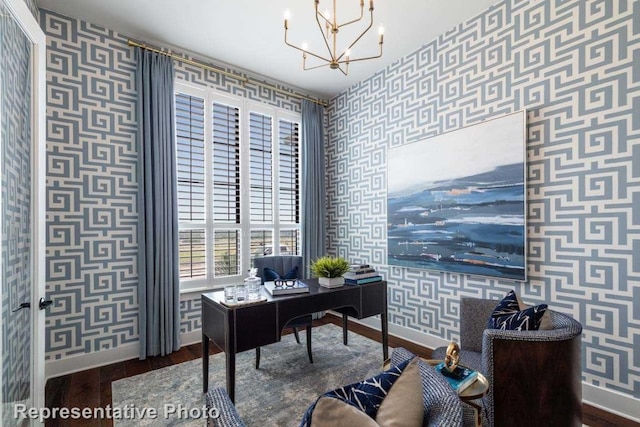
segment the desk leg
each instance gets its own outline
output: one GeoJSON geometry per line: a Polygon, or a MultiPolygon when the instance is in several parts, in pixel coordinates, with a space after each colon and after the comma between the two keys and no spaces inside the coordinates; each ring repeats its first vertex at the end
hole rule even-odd
{"type": "Polygon", "coordinates": [[[386,309],[381,315],[381,331],[382,335],[383,355],[383,360],[387,361],[388,357],[388,329],[387,316],[386,309]]]}
{"type": "Polygon", "coordinates": [[[231,401],[235,404],[235,364],[236,356],[234,350],[230,350],[225,353],[226,355],[226,370],[227,392],[231,401]]]}
{"type": "Polygon", "coordinates": [[[209,362],[209,339],[203,332],[202,337],[202,355],[203,377],[203,393],[208,393],[208,384],[209,362]]]}
{"type": "Polygon", "coordinates": [[[342,317],[343,338],[343,343],[344,345],[348,345],[348,318],[347,314],[343,314],[342,317]]]}

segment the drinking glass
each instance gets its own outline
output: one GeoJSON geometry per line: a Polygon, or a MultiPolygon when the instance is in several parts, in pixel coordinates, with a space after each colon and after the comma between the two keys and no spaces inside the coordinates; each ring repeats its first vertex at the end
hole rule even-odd
{"type": "Polygon", "coordinates": [[[229,286],[225,286],[224,289],[224,297],[226,302],[229,303],[234,301],[236,297],[236,289],[235,285],[231,285],[229,286]]]}
{"type": "Polygon", "coordinates": [[[246,286],[244,285],[238,285],[240,286],[236,286],[236,300],[238,303],[245,302],[246,300],[247,293],[246,286]]]}

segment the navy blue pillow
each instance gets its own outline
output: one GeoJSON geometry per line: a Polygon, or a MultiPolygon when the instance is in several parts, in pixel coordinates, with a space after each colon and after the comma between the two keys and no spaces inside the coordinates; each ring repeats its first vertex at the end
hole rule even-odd
{"type": "Polygon", "coordinates": [[[295,266],[287,272],[283,277],[278,272],[266,266],[263,270],[263,280],[264,282],[268,281],[272,281],[276,280],[281,279],[289,280],[298,278],[298,268],[299,267],[295,266]]]}
{"type": "Polygon", "coordinates": [[[307,427],[311,426],[311,421],[314,409],[319,399],[323,397],[329,397],[338,399],[364,412],[370,417],[375,419],[378,410],[388,392],[407,366],[414,359],[409,359],[400,364],[389,369],[372,378],[337,389],[326,393],[321,396],[308,408],[303,417],[301,422],[300,427],[307,427]]]}
{"type": "Polygon", "coordinates": [[[521,311],[514,291],[510,291],[507,295],[496,307],[493,311],[489,319],[488,325],[488,329],[514,330],[522,331],[523,330],[538,330],[540,326],[543,316],[547,309],[547,305],[543,304],[525,309],[521,311]]]}
{"type": "Polygon", "coordinates": [[[514,313],[521,310],[518,303],[517,296],[513,290],[506,295],[494,309],[490,317],[492,318],[514,313]]]}

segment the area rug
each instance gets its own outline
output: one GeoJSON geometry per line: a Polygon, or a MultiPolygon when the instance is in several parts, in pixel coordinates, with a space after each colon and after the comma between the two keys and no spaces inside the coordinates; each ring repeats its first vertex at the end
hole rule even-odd
{"type": "MultiPolygon", "coordinates": [[[[261,358],[260,369],[255,370],[255,350],[247,351],[236,355],[236,408],[246,426],[298,426],[307,407],[322,393],[372,376],[382,369],[382,344],[351,332],[349,334],[349,344],[345,347],[342,342],[342,328],[330,324],[313,328],[313,364],[309,363],[306,351],[305,333],[300,334],[301,344],[297,344],[293,335],[284,336],[280,342],[261,348],[261,358]]],[[[198,359],[117,381],[112,384],[112,408],[127,408],[126,419],[114,419],[115,427],[152,425],[177,426],[204,426],[204,420],[200,418],[205,401],[202,391],[202,360],[198,359]],[[148,409],[155,408],[156,416],[148,409]]],[[[209,385],[225,387],[225,357],[223,353],[210,356],[209,385]]]]}

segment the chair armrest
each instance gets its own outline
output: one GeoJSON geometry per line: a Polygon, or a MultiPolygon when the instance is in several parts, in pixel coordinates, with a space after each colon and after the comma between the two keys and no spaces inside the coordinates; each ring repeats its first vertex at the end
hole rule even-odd
{"type": "Polygon", "coordinates": [[[549,310],[551,318],[551,322],[554,328],[550,330],[543,330],[521,331],[513,330],[485,329],[483,332],[483,351],[485,348],[485,342],[488,340],[499,339],[525,341],[560,341],[569,340],[581,334],[582,330],[582,325],[570,316],[555,311],[549,310]]]}
{"type": "Polygon", "coordinates": [[[463,413],[462,404],[456,393],[442,375],[426,362],[420,360],[419,365],[423,388],[423,403],[425,411],[423,426],[432,427],[438,427],[442,426],[455,427],[463,425],[463,413]]]}
{"type": "Polygon", "coordinates": [[[561,313],[550,311],[552,323],[556,330],[520,331],[488,329],[484,331],[482,363],[484,373],[489,381],[490,388],[485,400],[487,404],[487,415],[491,425],[512,425],[516,421],[515,416],[526,419],[534,417],[545,420],[556,420],[548,425],[575,425],[574,421],[579,418],[581,407],[581,336],[582,326],[574,319],[561,313]],[[536,397],[533,401],[530,396],[536,397]]]}
{"type": "Polygon", "coordinates": [[[393,350],[391,357],[391,366],[396,366],[402,363],[407,360],[413,359],[416,355],[406,349],[402,347],[398,347],[393,350]]]}
{"type": "Polygon", "coordinates": [[[218,417],[209,417],[207,420],[207,427],[245,427],[233,403],[224,388],[217,387],[209,390],[206,396],[206,401],[207,409],[216,410],[218,417]]]}

